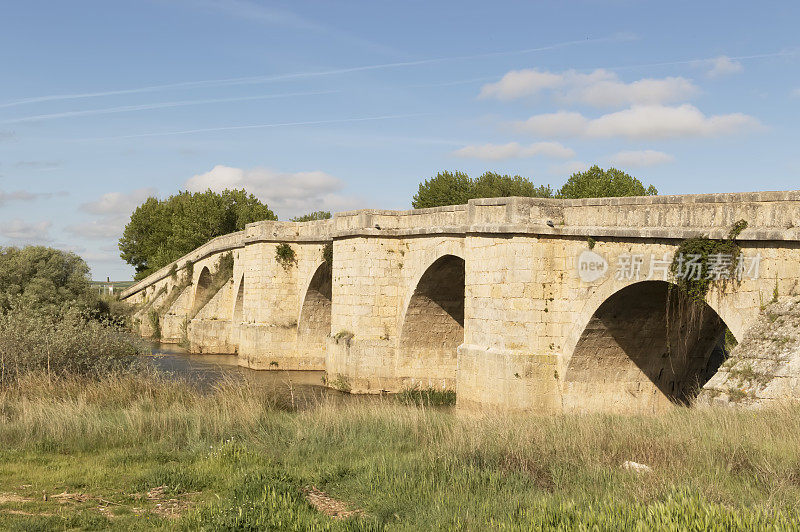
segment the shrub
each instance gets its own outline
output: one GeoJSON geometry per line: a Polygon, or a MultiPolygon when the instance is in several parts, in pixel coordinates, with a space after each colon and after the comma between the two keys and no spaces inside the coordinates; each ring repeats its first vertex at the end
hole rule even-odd
{"type": "Polygon", "coordinates": [[[329,242],[324,245],[322,252],[322,257],[324,261],[329,265],[327,266],[332,266],[333,262],[333,242],[329,242]]]}
{"type": "Polygon", "coordinates": [[[111,321],[94,319],[85,312],[74,308],[61,312],[24,308],[16,302],[10,310],[0,314],[0,383],[8,384],[31,372],[41,371],[50,376],[80,375],[99,376],[113,370],[128,369],[137,364],[135,356],[147,350],[145,344],[126,330],[111,321]]]}
{"type": "Polygon", "coordinates": [[[287,243],[281,243],[276,248],[276,260],[286,269],[290,268],[292,264],[296,261],[296,254],[293,248],[287,243]]]}
{"type": "Polygon", "coordinates": [[[152,308],[148,313],[148,319],[152,329],[152,333],[151,337],[156,340],[160,340],[161,336],[160,321],[160,317],[158,311],[152,308]]]}

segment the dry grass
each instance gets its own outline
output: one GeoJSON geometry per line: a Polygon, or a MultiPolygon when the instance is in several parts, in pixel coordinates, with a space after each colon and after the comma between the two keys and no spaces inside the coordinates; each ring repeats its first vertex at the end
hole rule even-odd
{"type": "Polygon", "coordinates": [[[0,441],[13,468],[4,475],[0,491],[28,498],[49,481],[52,493],[85,493],[118,504],[142,505],[141,501],[126,502],[119,493],[146,493],[158,487],[166,500],[184,501],[189,493],[197,505],[183,504],[175,513],[188,528],[274,527],[277,516],[292,529],[374,529],[389,526],[404,529],[456,528],[476,529],[551,525],[568,529],[577,523],[622,523],[618,527],[665,526],[711,518],[721,526],[756,528],[800,515],[800,409],[789,406],[761,411],[675,409],[660,416],[585,415],[552,417],[484,415],[405,406],[392,399],[345,404],[322,401],[317,407],[293,413],[263,389],[241,382],[225,382],[209,393],[150,374],[117,374],[100,381],[75,378],[54,380],[32,375],[0,393],[0,441]],[[363,509],[364,514],[333,522],[308,502],[308,485],[343,511],[363,509]],[[642,475],[622,467],[629,460],[648,465],[653,471],[642,475]],[[71,456],[75,463],[45,470],[42,465],[71,456]],[[37,485],[25,491],[11,489],[26,482],[37,485]]]}

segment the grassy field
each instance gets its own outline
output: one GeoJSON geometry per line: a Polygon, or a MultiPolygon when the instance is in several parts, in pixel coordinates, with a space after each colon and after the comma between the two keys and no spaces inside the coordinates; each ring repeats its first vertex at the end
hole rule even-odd
{"type": "Polygon", "coordinates": [[[800,410],[789,408],[759,412],[677,409],[660,417],[586,416],[581,417],[485,416],[404,405],[393,399],[343,405],[324,403],[297,413],[256,387],[231,383],[201,395],[189,385],[165,381],[156,376],[131,374],[101,379],[49,379],[31,374],[0,393],[0,528],[27,530],[76,529],[345,530],[526,529],[674,530],[791,529],[800,517],[800,410]],[[626,459],[649,465],[653,471],[640,473],[622,468],[626,459]]]}

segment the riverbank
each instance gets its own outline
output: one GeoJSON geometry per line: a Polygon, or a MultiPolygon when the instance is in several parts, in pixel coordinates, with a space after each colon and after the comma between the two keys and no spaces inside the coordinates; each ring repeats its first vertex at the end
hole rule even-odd
{"type": "Polygon", "coordinates": [[[32,375],[0,393],[0,529],[102,528],[133,529],[184,528],[275,528],[288,530],[465,529],[598,526],[602,529],[669,528],[790,528],[800,517],[800,409],[787,408],[757,412],[676,408],[663,416],[619,416],[499,417],[405,406],[392,397],[367,403],[334,404],[322,398],[315,407],[298,412],[283,400],[245,383],[223,383],[204,393],[187,383],[168,381],[152,373],[120,375],[97,381],[76,378],[52,380],[32,375]],[[648,465],[649,472],[623,468],[627,460],[648,465]]]}

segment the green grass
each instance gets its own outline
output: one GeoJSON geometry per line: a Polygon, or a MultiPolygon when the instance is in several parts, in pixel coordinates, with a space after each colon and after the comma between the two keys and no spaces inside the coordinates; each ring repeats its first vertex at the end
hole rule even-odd
{"type": "Polygon", "coordinates": [[[456,392],[453,390],[430,387],[424,388],[414,387],[404,389],[396,395],[398,399],[402,404],[422,406],[451,406],[456,404],[456,392]]]}
{"type": "Polygon", "coordinates": [[[251,385],[225,383],[209,394],[151,375],[122,374],[99,381],[81,379],[51,380],[31,375],[0,391],[0,529],[35,529],[338,530],[499,530],[558,529],[564,530],[789,529],[800,517],[800,409],[788,407],[759,411],[674,409],[660,416],[571,416],[493,415],[406,406],[391,398],[341,404],[324,402],[303,411],[290,411],[275,397],[251,385]],[[342,520],[333,520],[310,505],[303,493],[312,486],[364,513],[342,520]],[[638,474],[621,468],[626,459],[648,464],[653,472],[638,474]],[[66,500],[53,496],[64,493],[83,496],[66,500]],[[163,509],[174,507],[177,518],[166,515],[163,509]]]}

